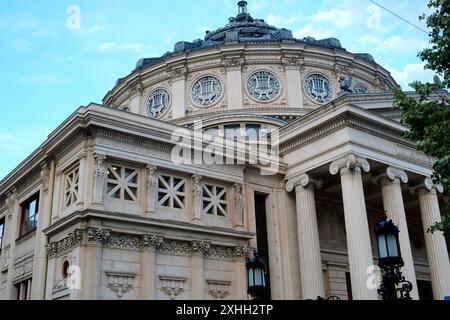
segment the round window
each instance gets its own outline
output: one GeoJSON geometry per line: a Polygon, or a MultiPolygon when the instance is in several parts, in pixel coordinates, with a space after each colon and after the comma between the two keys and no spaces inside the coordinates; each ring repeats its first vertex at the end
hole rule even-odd
{"type": "Polygon", "coordinates": [[[169,106],[170,101],[170,97],[167,91],[163,89],[158,89],[154,91],[153,91],[151,95],[148,97],[146,105],[147,113],[149,117],[154,118],[158,118],[166,112],[169,106]]]}
{"type": "Polygon", "coordinates": [[[220,98],[222,94],[223,90],[221,82],[216,78],[212,76],[203,77],[196,82],[195,83],[192,88],[192,98],[195,103],[203,107],[207,107],[212,105],[216,103],[220,98]]]}
{"type": "Polygon", "coordinates": [[[312,74],[307,77],[305,81],[305,89],[309,97],[315,101],[319,103],[326,103],[332,100],[333,94],[333,89],[331,83],[327,78],[322,75],[318,74],[312,74]]]}
{"type": "Polygon", "coordinates": [[[260,101],[267,101],[272,100],[277,97],[280,91],[280,84],[277,77],[273,74],[269,72],[265,71],[261,71],[253,74],[248,78],[247,85],[248,91],[253,98],[260,101]]]}

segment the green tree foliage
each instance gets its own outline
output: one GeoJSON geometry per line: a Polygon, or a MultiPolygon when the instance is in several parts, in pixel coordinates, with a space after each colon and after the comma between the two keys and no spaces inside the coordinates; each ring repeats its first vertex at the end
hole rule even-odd
{"type": "Polygon", "coordinates": [[[447,91],[450,85],[450,0],[431,0],[427,6],[432,10],[432,14],[428,16],[423,15],[420,19],[425,20],[430,31],[430,48],[421,51],[418,56],[426,63],[426,68],[434,71],[443,79],[441,83],[432,84],[428,83],[415,82],[410,85],[418,93],[418,99],[409,96],[399,89],[395,89],[395,102],[402,110],[402,122],[411,128],[405,135],[405,137],[417,142],[417,148],[429,156],[437,159],[434,168],[433,178],[435,183],[444,185],[447,206],[441,222],[430,227],[429,232],[444,231],[448,236],[450,232],[450,115],[450,99],[447,91]],[[433,100],[429,99],[431,95],[438,98],[433,100]]]}

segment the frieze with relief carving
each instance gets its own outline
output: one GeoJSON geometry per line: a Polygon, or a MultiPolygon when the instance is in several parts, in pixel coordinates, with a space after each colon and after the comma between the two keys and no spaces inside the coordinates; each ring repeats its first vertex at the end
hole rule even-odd
{"type": "Polygon", "coordinates": [[[213,245],[208,242],[195,240],[193,241],[187,241],[167,239],[156,235],[136,235],[112,232],[111,230],[100,229],[91,227],[86,230],[76,230],[60,241],[52,242],[47,246],[47,250],[49,258],[58,257],[84,244],[100,246],[108,248],[139,251],[148,248],[152,248],[163,254],[182,256],[191,256],[195,254],[200,254],[210,259],[227,260],[232,260],[245,259],[251,255],[253,249],[241,246],[234,247],[220,246],[213,245]]]}

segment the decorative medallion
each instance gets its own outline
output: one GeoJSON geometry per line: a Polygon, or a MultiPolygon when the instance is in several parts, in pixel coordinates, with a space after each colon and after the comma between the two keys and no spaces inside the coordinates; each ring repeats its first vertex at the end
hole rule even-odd
{"type": "Polygon", "coordinates": [[[247,82],[247,87],[248,91],[253,98],[260,101],[269,101],[275,99],[279,95],[280,91],[280,83],[277,77],[273,74],[269,72],[265,71],[258,71],[250,76],[247,82]]]}
{"type": "Polygon", "coordinates": [[[146,107],[148,116],[155,119],[160,117],[166,112],[169,107],[170,102],[170,98],[169,94],[166,90],[162,89],[156,89],[158,90],[153,91],[149,96],[146,103],[146,107]]]}
{"type": "Polygon", "coordinates": [[[192,88],[192,100],[198,105],[202,107],[208,107],[216,103],[221,98],[223,90],[221,81],[216,78],[212,76],[205,76],[196,81],[192,88]]]}
{"type": "Polygon", "coordinates": [[[332,100],[333,94],[333,89],[331,83],[325,76],[318,74],[310,74],[305,80],[305,88],[306,92],[310,98],[316,102],[323,104],[328,102],[332,100]]]}

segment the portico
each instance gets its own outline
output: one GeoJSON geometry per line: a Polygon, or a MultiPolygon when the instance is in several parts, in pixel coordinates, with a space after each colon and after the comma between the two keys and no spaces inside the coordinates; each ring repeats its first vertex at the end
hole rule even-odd
{"type": "MultiPolygon", "coordinates": [[[[368,129],[367,124],[357,127],[352,119],[359,110],[343,102],[313,119],[305,118],[282,133],[282,149],[289,165],[288,170],[287,191],[292,193],[295,189],[297,211],[301,285],[303,298],[310,299],[325,295],[323,271],[322,265],[328,265],[327,240],[323,239],[318,214],[322,210],[320,202],[327,199],[340,202],[342,207],[345,230],[345,252],[347,256],[343,263],[348,265],[350,276],[353,300],[378,300],[377,288],[370,285],[370,267],[377,264],[375,237],[373,235],[374,222],[383,210],[400,229],[400,245],[405,264],[403,271],[405,276],[413,285],[412,298],[418,300],[419,296],[410,232],[414,228],[408,224],[410,219],[405,209],[404,193],[409,201],[419,201],[422,220],[421,232],[425,238],[432,285],[435,299],[441,299],[448,294],[449,271],[447,248],[443,234],[427,234],[428,227],[440,219],[438,196],[441,187],[433,185],[429,176],[431,172],[430,162],[426,163],[425,158],[417,153],[413,161],[407,161],[401,154],[395,153],[396,144],[401,137],[401,128],[397,127],[397,137],[393,136],[390,122],[378,127],[377,148],[362,148],[362,142],[368,129]],[[314,122],[324,124],[318,117],[329,118],[330,135],[324,134],[308,143],[308,134],[315,131],[314,122]],[[328,139],[340,140],[340,148],[326,150],[325,145],[328,139]],[[345,115],[346,123],[336,124],[340,113],[345,115]],[[301,136],[303,143],[296,145],[295,135],[301,136]],[[425,162],[419,166],[419,159],[425,162]],[[289,162],[295,158],[297,162],[289,162]]],[[[359,116],[368,116],[365,120],[374,124],[371,129],[375,129],[376,116],[360,113],[359,116]]],[[[364,123],[360,117],[358,123],[364,123]]]]}

